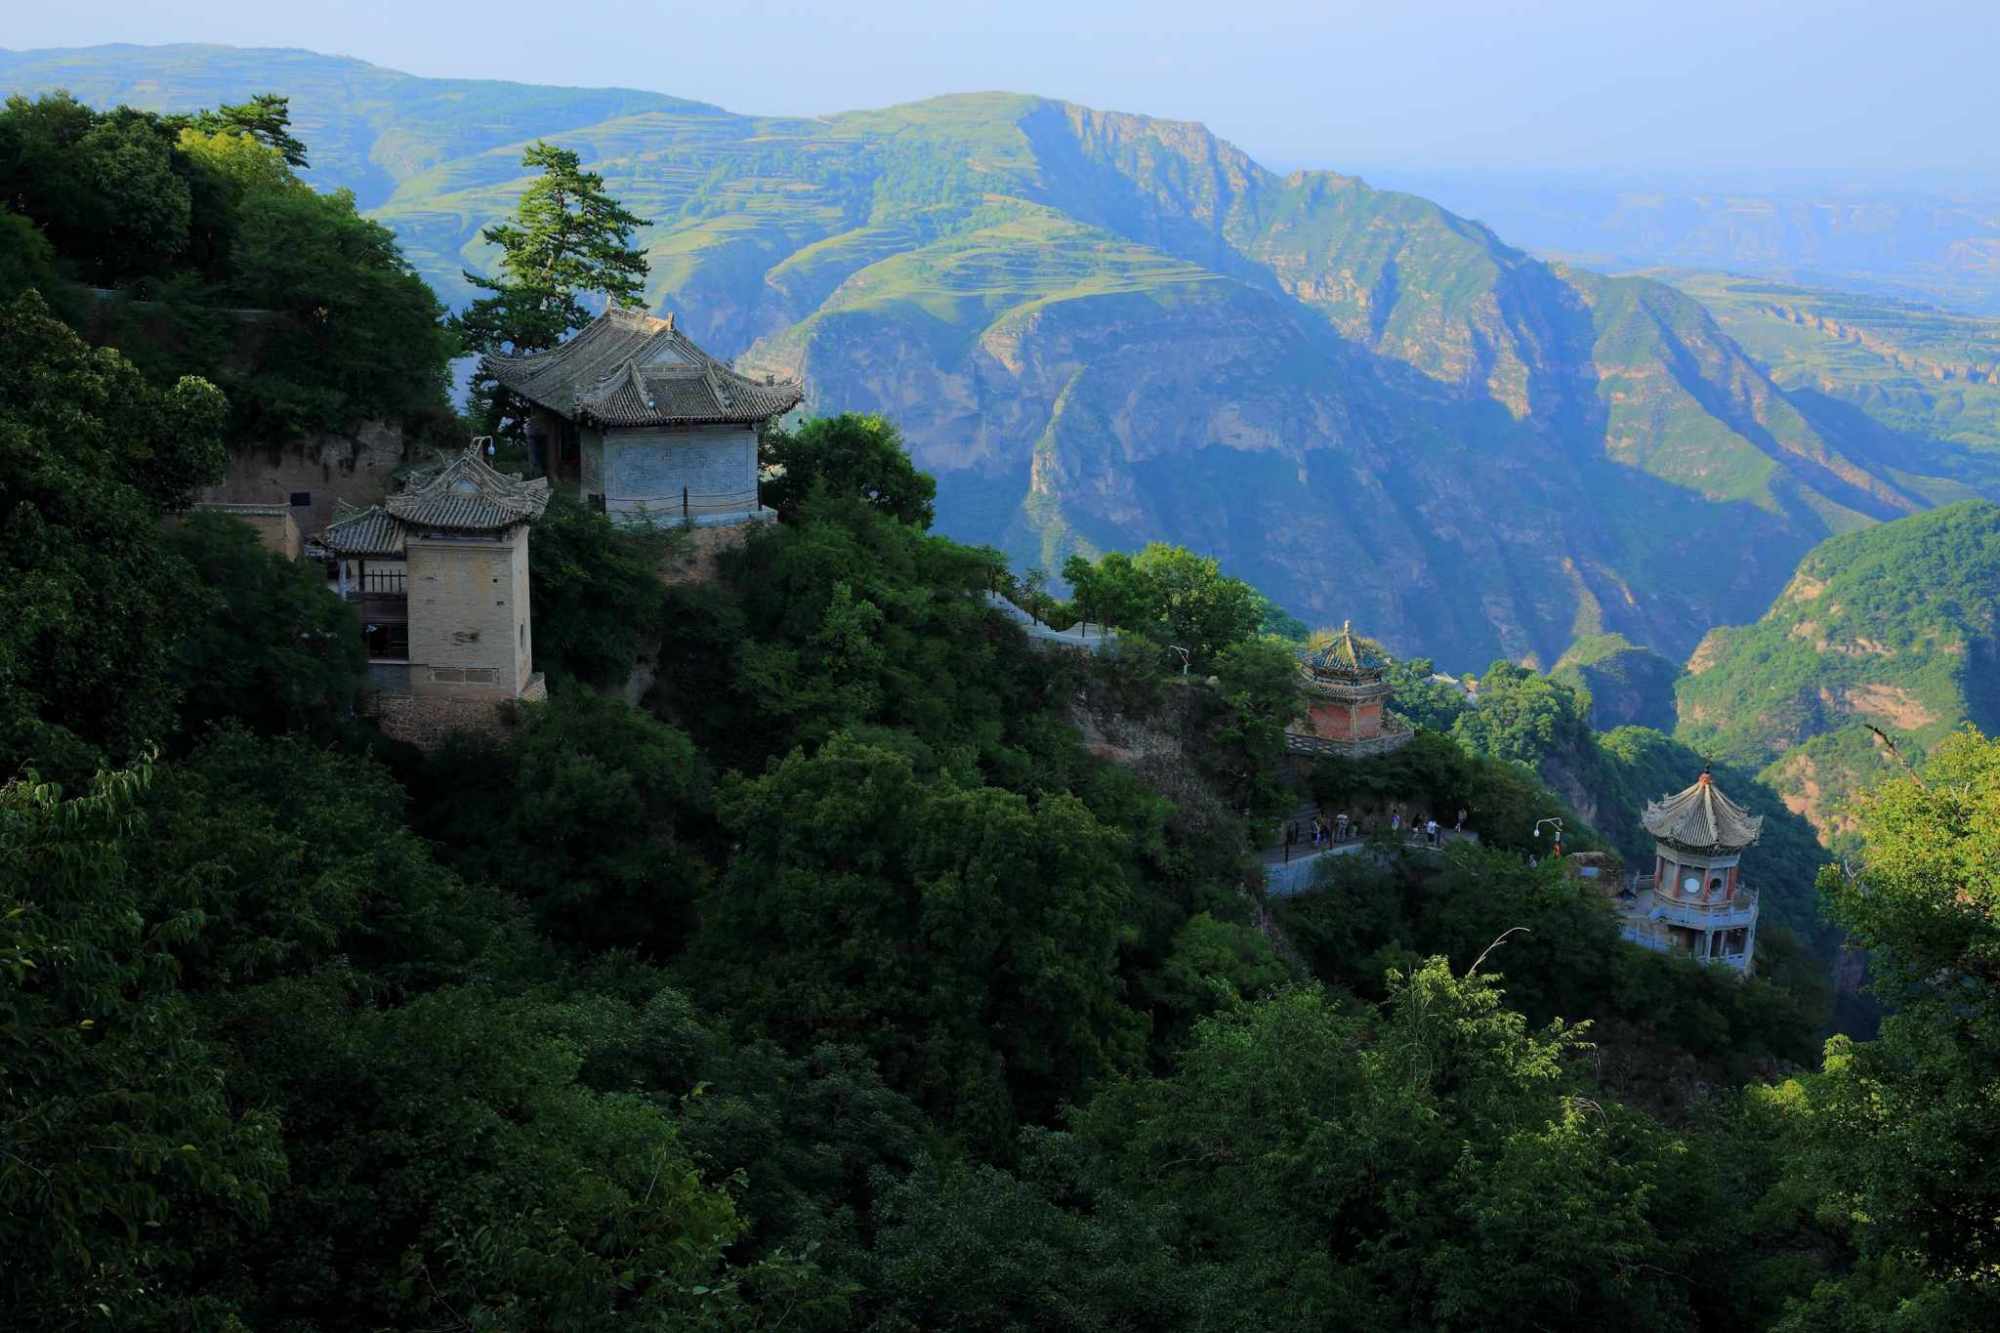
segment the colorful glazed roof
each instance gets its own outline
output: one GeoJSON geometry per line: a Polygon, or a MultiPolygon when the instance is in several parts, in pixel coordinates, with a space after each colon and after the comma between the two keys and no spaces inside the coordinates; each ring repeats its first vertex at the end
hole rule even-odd
{"type": "Polygon", "coordinates": [[[1685,850],[1710,853],[1740,850],[1758,839],[1764,817],[1753,815],[1722,794],[1706,769],[1689,788],[1647,806],[1641,819],[1646,830],[1659,840],[1685,850]]]}
{"type": "Polygon", "coordinates": [[[757,423],[791,410],[802,399],[802,386],[796,381],[755,381],[710,356],[677,329],[672,317],[659,318],[615,305],[556,348],[517,356],[483,356],[481,368],[513,393],[572,420],[588,420],[611,426],[731,423],[757,423]]]}
{"type": "Polygon", "coordinates": [[[1350,622],[1344,622],[1341,630],[1320,647],[1307,653],[1302,660],[1302,666],[1313,676],[1334,676],[1344,678],[1373,677],[1381,675],[1387,668],[1388,660],[1373,642],[1353,633],[1350,622]]]}

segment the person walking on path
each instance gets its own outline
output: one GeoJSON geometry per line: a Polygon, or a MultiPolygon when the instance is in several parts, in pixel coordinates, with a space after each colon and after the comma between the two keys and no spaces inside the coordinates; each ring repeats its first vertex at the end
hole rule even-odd
{"type": "Polygon", "coordinates": [[[1348,835],[1349,817],[1344,811],[1337,815],[1336,822],[1337,840],[1342,842],[1346,841],[1348,835]]]}
{"type": "Polygon", "coordinates": [[[1461,806],[1457,813],[1456,832],[1462,834],[1464,830],[1465,821],[1467,817],[1467,810],[1461,806]]]}
{"type": "Polygon", "coordinates": [[[1440,826],[1434,817],[1427,821],[1426,831],[1430,845],[1434,848],[1440,846],[1440,826]]]}

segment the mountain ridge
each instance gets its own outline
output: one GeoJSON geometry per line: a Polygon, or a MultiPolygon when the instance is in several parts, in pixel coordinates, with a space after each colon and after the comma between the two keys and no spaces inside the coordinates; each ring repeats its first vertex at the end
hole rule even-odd
{"type": "MultiPolygon", "coordinates": [[[[467,295],[459,270],[491,263],[477,232],[513,206],[520,144],[546,133],[575,149],[650,226],[640,236],[653,270],[646,297],[718,354],[807,377],[815,410],[882,410],[901,421],[919,465],[940,476],[940,527],[1031,560],[1161,538],[1207,549],[1310,620],[1357,619],[1395,647],[1467,662],[1495,656],[1550,663],[1578,636],[1612,631],[1681,659],[1712,625],[1753,620],[1816,541],[1932,504],[1934,471],[1966,475],[1975,494],[2000,494],[2000,480],[1954,458],[1972,446],[1943,441],[1916,470],[1868,431],[1807,416],[1693,299],[1658,283],[1547,264],[1434,203],[1331,171],[1274,173],[1204,127],[1021,94],[966,94],[814,118],[749,116],[658,94],[542,88],[497,100],[496,83],[426,80],[368,66],[349,102],[308,57],[271,72],[243,53],[151,59],[139,47],[98,68],[89,51],[66,55],[93,100],[237,97],[285,80],[324,183],[393,181],[372,212],[395,229],[414,265],[451,301],[467,295]]],[[[63,60],[0,58],[0,82],[33,90],[56,85],[63,60]]]]}

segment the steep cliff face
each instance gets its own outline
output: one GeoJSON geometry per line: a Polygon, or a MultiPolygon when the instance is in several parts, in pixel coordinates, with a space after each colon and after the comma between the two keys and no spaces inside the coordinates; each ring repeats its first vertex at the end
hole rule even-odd
{"type": "MultiPolygon", "coordinates": [[[[766,119],[651,95],[444,84],[304,56],[285,64],[301,123],[340,147],[322,158],[321,180],[372,189],[414,262],[450,298],[465,294],[459,270],[491,261],[477,232],[513,206],[521,142],[545,133],[578,150],[649,226],[650,299],[716,352],[807,376],[814,409],[881,411],[898,417],[921,465],[940,477],[940,525],[954,536],[1002,544],[1019,559],[1056,560],[1067,550],[1175,540],[1216,555],[1303,618],[1365,622],[1394,649],[1474,664],[1500,655],[1546,664],[1580,635],[1617,632],[1679,660],[1713,624],[1753,619],[1816,541],[1965,493],[2000,494],[2000,475],[1933,461],[1922,441],[1893,449],[1832,413],[1804,411],[1689,298],[1647,279],[1612,279],[1540,262],[1430,202],[1333,173],[1273,174],[1200,126],[1010,94],[982,94],[814,119],[766,119]]],[[[82,86],[96,99],[210,100],[247,93],[256,61],[202,47],[166,56],[120,49],[82,86]]],[[[44,66],[6,55],[0,77],[34,88],[44,66]]]]}

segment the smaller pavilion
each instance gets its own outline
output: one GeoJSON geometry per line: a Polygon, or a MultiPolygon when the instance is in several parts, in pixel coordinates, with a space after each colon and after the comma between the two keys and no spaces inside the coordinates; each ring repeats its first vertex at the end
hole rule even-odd
{"type": "Polygon", "coordinates": [[[1740,878],[1740,854],[1760,837],[1763,820],[1726,797],[1706,767],[1690,787],[1646,806],[1641,823],[1656,841],[1654,873],[1638,877],[1619,903],[1625,937],[1646,947],[1734,968],[1747,976],[1753,962],[1759,897],[1740,878]]]}
{"type": "Polygon", "coordinates": [[[678,329],[672,316],[659,318],[614,305],[562,344],[540,352],[482,357],[481,370],[529,407],[529,440],[547,476],[578,486],[586,503],[625,523],[682,522],[703,526],[769,521],[776,515],[760,504],[758,442],[764,424],[797,406],[804,392],[799,382],[750,378],[709,355],[678,329]]]}
{"type": "Polygon", "coordinates": [[[446,729],[501,701],[545,696],[544,678],[533,672],[527,530],[549,504],[549,483],[497,472],[481,456],[483,441],[477,441],[420,483],[365,509],[345,505],[309,545],[308,554],[328,562],[337,591],[361,612],[372,685],[384,702],[385,731],[391,713],[414,712],[429,730],[446,729]],[[432,702],[433,706],[413,709],[389,702],[403,697],[432,702]]]}
{"type": "Polygon", "coordinates": [[[1302,728],[1286,731],[1288,752],[1308,756],[1328,755],[1356,758],[1392,752],[1408,742],[1413,733],[1386,712],[1393,690],[1386,678],[1388,660],[1375,643],[1354,634],[1349,621],[1322,646],[1307,653],[1300,661],[1301,685],[1307,697],[1307,717],[1302,728]]]}

